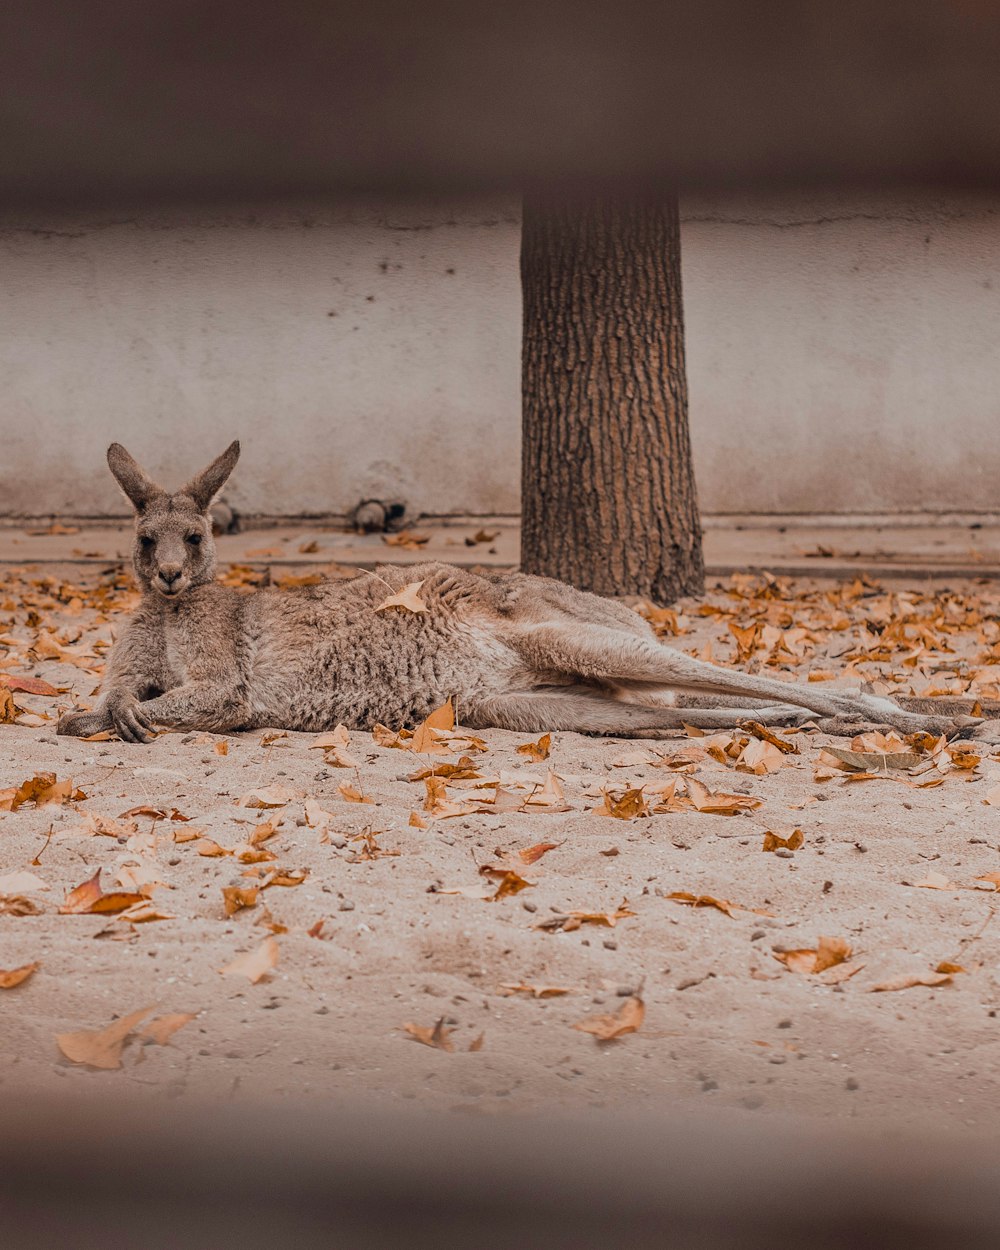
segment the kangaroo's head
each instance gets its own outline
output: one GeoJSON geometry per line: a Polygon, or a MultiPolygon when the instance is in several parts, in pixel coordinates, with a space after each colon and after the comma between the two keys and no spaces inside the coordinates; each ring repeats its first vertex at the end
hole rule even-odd
{"type": "Polygon", "coordinates": [[[143,590],[151,590],[168,600],[175,599],[191,587],[211,581],[215,574],[216,554],[208,509],[235,467],[240,453],[239,441],[234,441],[222,454],[177,492],[171,494],[155,484],[121,444],[114,443],[108,448],[107,458],[111,472],[135,510],[135,536],[133,548],[133,565],[143,590]]]}

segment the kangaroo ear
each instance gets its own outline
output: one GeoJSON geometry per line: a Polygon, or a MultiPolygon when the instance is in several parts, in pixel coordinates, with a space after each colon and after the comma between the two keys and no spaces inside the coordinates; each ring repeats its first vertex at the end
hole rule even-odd
{"type": "Polygon", "coordinates": [[[126,449],[120,443],[112,443],[108,449],[107,454],[108,465],[119,486],[137,511],[141,512],[153,496],[163,493],[161,489],[153,482],[126,449]]]}
{"type": "Polygon", "coordinates": [[[236,440],[218,457],[210,465],[197,475],[184,487],[182,492],[192,497],[201,511],[206,511],[233,471],[240,455],[240,442],[236,440]]]}

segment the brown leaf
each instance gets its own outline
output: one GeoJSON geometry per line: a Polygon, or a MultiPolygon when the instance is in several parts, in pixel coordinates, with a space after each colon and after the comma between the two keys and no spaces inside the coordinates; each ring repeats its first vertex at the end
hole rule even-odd
{"type": "Polygon", "coordinates": [[[121,922],[133,924],[144,923],[155,921],[176,919],[175,915],[159,909],[151,900],[144,898],[140,901],[120,912],[115,917],[116,922],[121,922]]]}
{"type": "Polygon", "coordinates": [[[443,1016],[432,1026],[422,1026],[409,1022],[404,1024],[404,1029],[412,1039],[427,1046],[451,1053],[454,1049],[454,1045],[450,1039],[453,1030],[445,1027],[443,1016]]]}
{"type": "Polygon", "coordinates": [[[468,1047],[468,1052],[479,1052],[484,1048],[485,1038],[485,1032],[482,1032],[471,1041],[468,1047]]]}
{"type": "Polygon", "coordinates": [[[14,724],[21,711],[16,705],[10,692],[6,687],[0,685],[0,724],[14,724]]]}
{"type": "Polygon", "coordinates": [[[206,857],[223,857],[233,854],[232,850],[224,847],[213,839],[203,836],[195,842],[194,849],[199,856],[206,857]]]}
{"type": "Polygon", "coordinates": [[[357,769],[361,763],[351,754],[349,733],[344,725],[340,724],[333,731],[319,735],[315,741],[310,744],[310,749],[322,749],[325,753],[325,762],[331,766],[357,769]]]}
{"type": "Polygon", "coordinates": [[[538,924],[536,928],[542,930],[571,932],[577,930],[584,924],[591,924],[614,927],[620,919],[636,915],[628,906],[628,900],[624,900],[614,912],[599,912],[573,911],[555,916],[538,924]]]}
{"type": "Polygon", "coordinates": [[[734,917],[734,909],[739,906],[726,900],[707,895],[696,895],[688,892],[676,891],[665,895],[669,900],[696,908],[711,907],[719,910],[728,916],[734,917]]]}
{"type": "Polygon", "coordinates": [[[234,885],[222,888],[225,916],[230,917],[242,909],[256,907],[258,899],[259,886],[244,886],[234,885]]]}
{"type": "Polygon", "coordinates": [[[747,771],[759,776],[775,772],[784,767],[786,762],[785,754],[771,742],[751,736],[736,762],[736,768],[741,771],[747,771]]]}
{"type": "Polygon", "coordinates": [[[946,974],[964,974],[969,971],[962,965],[948,961],[941,961],[935,968],[935,973],[946,974]]]}
{"type": "Polygon", "coordinates": [[[574,992],[567,987],[547,985],[536,985],[525,983],[502,983],[499,992],[506,996],[517,994],[526,994],[536,998],[543,998],[561,996],[574,992]]]}
{"type": "Polygon", "coordinates": [[[41,965],[41,961],[36,961],[8,970],[0,969],[0,989],[11,989],[23,983],[34,974],[41,965]]]}
{"type": "Polygon", "coordinates": [[[519,858],[524,864],[529,865],[536,862],[553,849],[557,849],[563,843],[542,842],[527,848],[522,849],[517,852],[519,858]]]}
{"type": "Polygon", "coordinates": [[[502,865],[483,864],[479,870],[480,874],[497,882],[497,891],[490,897],[490,901],[495,901],[518,893],[522,890],[535,884],[522,876],[517,872],[502,865]]]}
{"type": "Polygon", "coordinates": [[[455,715],[452,701],[450,698],[446,703],[433,711],[414,729],[410,749],[417,753],[423,754],[432,753],[448,753],[448,747],[440,742],[440,732],[450,733],[455,728],[455,715]]]}
{"type": "MultiPolygon", "coordinates": [[[[763,805],[763,800],[752,795],[712,792],[694,777],[685,778],[688,799],[697,811],[709,814],[732,816],[746,810],[753,810],[763,805]]],[[[660,804],[653,810],[660,811],[660,804]]]]}
{"type": "Polygon", "coordinates": [[[139,1037],[158,1045],[166,1045],[172,1035],[191,1021],[197,1018],[197,1013],[170,1013],[154,1019],[146,1024],[139,1032],[139,1037]]]}
{"type": "Polygon", "coordinates": [[[60,692],[46,681],[36,678],[6,673],[0,673],[0,685],[12,691],[21,691],[35,695],[53,697],[58,696],[60,692]]]}
{"type": "Polygon", "coordinates": [[[760,628],[757,622],[746,628],[741,628],[731,621],[728,627],[736,642],[737,648],[737,662],[743,662],[749,659],[755,651],[760,633],[760,628]]]}
{"type": "Polygon", "coordinates": [[[238,956],[230,963],[218,970],[222,975],[246,977],[252,984],[256,984],[272,970],[278,962],[280,948],[274,936],[269,936],[252,951],[238,956]]]}
{"type": "Polygon", "coordinates": [[[782,963],[791,971],[804,974],[817,974],[844,963],[851,958],[852,949],[849,943],[843,938],[820,937],[816,949],[800,949],[773,953],[776,960],[782,963]]]}
{"type": "Polygon", "coordinates": [[[535,762],[541,762],[549,758],[551,743],[551,733],[546,733],[536,741],[523,744],[516,747],[516,752],[527,756],[535,762]]]}
{"type": "Polygon", "coordinates": [[[99,1030],[87,1030],[58,1034],[55,1039],[58,1047],[64,1056],[72,1062],[97,1069],[108,1070],[120,1068],[122,1051],[126,1041],[141,1020],[154,1010],[155,1006],[149,1006],[126,1016],[99,1030]]]}
{"type": "Polygon", "coordinates": [[[358,788],[346,782],[338,784],[337,790],[345,800],[349,802],[363,804],[371,804],[375,801],[366,795],[358,788]]]}
{"type": "Polygon", "coordinates": [[[994,871],[977,877],[976,878],[977,881],[984,881],[992,884],[996,890],[1000,891],[1000,871],[994,871]]]}
{"type": "Polygon", "coordinates": [[[418,550],[430,541],[430,536],[417,533],[413,531],[401,531],[394,534],[382,534],[382,540],[386,545],[395,546],[411,550],[418,550]]]}
{"type": "Polygon", "coordinates": [[[419,597],[419,591],[423,583],[423,580],[417,582],[409,583],[399,592],[386,598],[374,609],[379,612],[395,607],[401,608],[412,613],[425,613],[428,605],[419,597]]]}
{"type": "Polygon", "coordinates": [[[411,749],[412,732],[405,729],[394,731],[379,723],[372,729],[372,737],[376,744],[384,748],[411,749]]]}
{"type": "Polygon", "coordinates": [[[228,742],[224,740],[214,742],[213,749],[216,755],[223,757],[227,756],[229,751],[229,746],[228,742]]]}
{"type": "Polygon", "coordinates": [[[645,801],[642,788],[632,788],[620,795],[616,795],[606,789],[602,789],[603,802],[601,806],[593,809],[595,815],[612,817],[623,820],[629,820],[650,815],[649,810],[645,801]]]}
{"type": "Polygon", "coordinates": [[[294,792],[288,788],[279,784],[274,784],[269,786],[258,788],[249,792],[238,800],[238,806],[261,809],[266,808],[275,808],[284,806],[296,797],[294,792]]]}
{"type": "Polygon", "coordinates": [[[416,782],[434,776],[454,781],[481,779],[481,773],[477,770],[471,757],[464,754],[456,763],[442,762],[425,766],[416,770],[407,777],[410,782],[416,782]]]}
{"type": "Polygon", "coordinates": [[[52,803],[64,804],[85,797],[81,791],[74,791],[72,779],[59,782],[55,774],[50,772],[42,772],[21,783],[14,795],[10,810],[17,810],[25,804],[32,803],[37,807],[52,803]]]}
{"type": "Polygon", "coordinates": [[[70,891],[58,909],[60,914],[108,914],[122,911],[138,903],[146,902],[146,896],[138,892],[123,891],[103,892],[100,884],[101,868],[92,877],[70,891]]]}
{"type": "Polygon", "coordinates": [[[910,974],[891,979],[870,987],[870,992],[892,992],[914,987],[922,986],[933,987],[952,983],[952,974],[944,972],[931,972],[920,974],[910,974]]]}
{"type": "Polygon", "coordinates": [[[741,729],[757,738],[769,743],[785,754],[799,754],[799,746],[776,734],[759,722],[750,720],[741,723],[741,729]]]}
{"type": "Polygon", "coordinates": [[[573,1024],[573,1028],[593,1035],[599,1043],[608,1042],[637,1031],[643,1023],[645,1012],[643,1000],[635,995],[625,999],[618,1011],[614,1013],[593,1015],[573,1024]]]}
{"type": "Polygon", "coordinates": [[[785,836],[770,831],[764,832],[762,851],[767,852],[772,852],[778,849],[798,850],[803,844],[804,836],[801,829],[796,828],[785,836]]]}

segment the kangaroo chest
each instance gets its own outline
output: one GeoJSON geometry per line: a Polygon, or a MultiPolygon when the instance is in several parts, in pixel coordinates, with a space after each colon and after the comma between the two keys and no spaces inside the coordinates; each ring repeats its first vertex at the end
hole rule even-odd
{"type": "Polygon", "coordinates": [[[165,688],[170,689],[185,684],[189,679],[189,671],[187,657],[190,650],[190,645],[186,623],[176,615],[171,615],[164,620],[163,637],[163,660],[165,688]]]}

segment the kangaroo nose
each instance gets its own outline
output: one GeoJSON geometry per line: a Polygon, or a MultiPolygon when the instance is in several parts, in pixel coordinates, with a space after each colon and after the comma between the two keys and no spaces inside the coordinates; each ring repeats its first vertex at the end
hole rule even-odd
{"type": "Polygon", "coordinates": [[[169,586],[179,579],[181,575],[181,569],[175,566],[168,566],[160,568],[160,575],[163,581],[169,586]]]}

